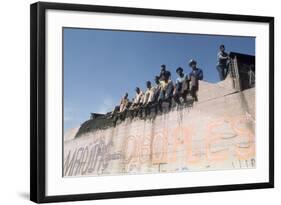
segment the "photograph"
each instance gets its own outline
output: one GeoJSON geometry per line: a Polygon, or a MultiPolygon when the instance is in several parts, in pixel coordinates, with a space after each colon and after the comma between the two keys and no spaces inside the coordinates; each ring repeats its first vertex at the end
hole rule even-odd
{"type": "Polygon", "coordinates": [[[254,169],[259,160],[256,156],[256,100],[255,77],[256,36],[221,35],[192,33],[158,32],[70,27],[63,27],[62,34],[62,71],[63,132],[62,177],[72,177],[130,175],[190,172],[204,172],[208,171],[254,169]]]}
{"type": "Polygon", "coordinates": [[[30,32],[30,72],[30,116],[30,199],[37,203],[152,196],[274,188],[274,17],[245,14],[211,13],[197,10],[193,11],[78,4],[37,2],[31,5],[30,32]]]}

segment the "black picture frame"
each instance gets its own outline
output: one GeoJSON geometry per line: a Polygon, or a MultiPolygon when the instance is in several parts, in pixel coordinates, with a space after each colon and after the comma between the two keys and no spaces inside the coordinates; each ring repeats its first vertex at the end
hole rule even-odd
{"type": "Polygon", "coordinates": [[[270,188],[274,188],[274,18],[261,16],[237,15],[210,13],[150,9],[117,7],[89,5],[75,4],[55,3],[39,2],[31,5],[30,10],[30,95],[30,151],[30,199],[35,202],[39,203],[84,200],[91,200],[117,198],[161,195],[180,194],[204,192],[226,191],[251,189],[270,188]],[[46,182],[45,152],[46,140],[46,129],[45,124],[46,108],[45,104],[46,96],[45,90],[46,86],[45,76],[46,70],[45,66],[46,62],[45,55],[45,39],[46,11],[47,9],[61,10],[95,12],[110,13],[133,14],[141,15],[178,17],[185,18],[205,19],[226,20],[254,22],[261,22],[269,24],[269,88],[269,167],[269,181],[261,183],[238,184],[214,186],[209,186],[186,188],[177,188],[150,190],[145,190],[118,192],[81,194],[52,196],[46,196],[45,188],[46,182]]]}

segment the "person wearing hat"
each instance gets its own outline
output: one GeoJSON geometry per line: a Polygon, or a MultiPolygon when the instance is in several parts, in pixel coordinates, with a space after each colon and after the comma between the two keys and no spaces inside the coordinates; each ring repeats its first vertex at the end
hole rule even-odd
{"type": "Polygon", "coordinates": [[[192,58],[189,62],[189,65],[192,70],[189,74],[190,86],[190,91],[191,95],[195,101],[198,101],[197,93],[199,89],[199,80],[203,80],[203,71],[199,68],[197,66],[197,62],[193,59],[192,58]]]}
{"type": "Polygon", "coordinates": [[[174,93],[174,99],[176,103],[180,104],[180,98],[186,99],[186,96],[188,92],[189,86],[188,76],[184,73],[182,68],[180,67],[179,66],[176,70],[177,75],[178,73],[178,78],[176,79],[176,83],[174,93]]]}
{"type": "Polygon", "coordinates": [[[228,53],[225,52],[225,47],[224,45],[220,45],[218,54],[217,55],[217,66],[216,66],[219,76],[219,77],[221,81],[225,79],[228,73],[228,63],[229,57],[228,53]]]}

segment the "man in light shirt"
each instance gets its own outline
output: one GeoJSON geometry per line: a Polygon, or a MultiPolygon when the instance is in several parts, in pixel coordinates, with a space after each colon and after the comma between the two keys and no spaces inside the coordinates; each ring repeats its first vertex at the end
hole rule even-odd
{"type": "Polygon", "coordinates": [[[154,94],[154,90],[152,86],[151,87],[151,82],[149,81],[147,81],[146,84],[147,89],[144,95],[143,101],[142,104],[145,105],[149,104],[150,103],[153,101],[154,94]]]}
{"type": "Polygon", "coordinates": [[[143,98],[144,94],[140,89],[139,87],[136,87],[135,91],[136,91],[135,97],[133,102],[131,106],[132,109],[138,108],[142,103],[143,102],[143,98]]]}
{"type": "Polygon", "coordinates": [[[129,101],[128,97],[128,93],[125,93],[125,94],[121,99],[120,103],[117,107],[116,105],[114,109],[111,113],[111,117],[112,116],[117,113],[119,112],[120,113],[124,112],[127,108],[130,102],[129,101]]]}
{"type": "Polygon", "coordinates": [[[145,93],[143,98],[142,107],[145,111],[145,115],[147,116],[150,112],[150,107],[154,101],[155,94],[155,90],[152,86],[150,81],[147,81],[146,84],[147,89],[145,93]]]}
{"type": "Polygon", "coordinates": [[[168,102],[169,104],[169,108],[171,108],[172,102],[173,89],[174,89],[173,83],[170,79],[170,73],[166,73],[164,76],[164,80],[161,80],[160,83],[160,91],[158,100],[159,102],[159,109],[162,113],[162,103],[164,102],[168,102]]]}
{"type": "Polygon", "coordinates": [[[121,99],[119,112],[124,112],[126,109],[128,105],[129,101],[128,97],[128,93],[125,93],[125,96],[121,99]]]}
{"type": "Polygon", "coordinates": [[[148,100],[145,106],[145,113],[147,117],[150,114],[151,110],[151,108],[155,108],[155,112],[157,115],[158,111],[158,100],[160,92],[160,78],[159,76],[155,76],[154,80],[155,82],[155,84],[152,88],[151,86],[151,82],[148,81],[147,84],[148,92],[150,93],[148,98],[147,98],[148,100]]]}

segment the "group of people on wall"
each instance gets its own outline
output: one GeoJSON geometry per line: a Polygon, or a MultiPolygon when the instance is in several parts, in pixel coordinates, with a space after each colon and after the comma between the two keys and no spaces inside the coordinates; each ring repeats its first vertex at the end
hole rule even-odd
{"type": "MultiPolygon", "coordinates": [[[[142,112],[144,110],[146,115],[150,113],[150,108],[155,107],[157,113],[158,109],[162,113],[162,106],[163,102],[167,102],[170,109],[173,101],[177,104],[185,103],[187,99],[187,95],[190,95],[194,101],[198,101],[197,93],[199,89],[199,80],[203,80],[203,70],[198,67],[196,60],[192,59],[187,63],[192,70],[187,75],[181,66],[176,69],[177,77],[174,83],[171,78],[171,73],[166,67],[166,65],[161,65],[161,70],[159,75],[155,76],[154,81],[155,85],[152,85],[151,81],[146,81],[146,89],[147,90],[143,91],[138,87],[135,88],[135,97],[130,101],[127,93],[122,97],[119,105],[115,107],[111,114],[113,115],[116,113],[122,113],[128,110],[133,111],[136,113],[142,112]]],[[[217,68],[220,80],[224,80],[226,77],[228,72],[229,56],[225,51],[225,46],[220,44],[219,51],[217,57],[217,68]]]]}

